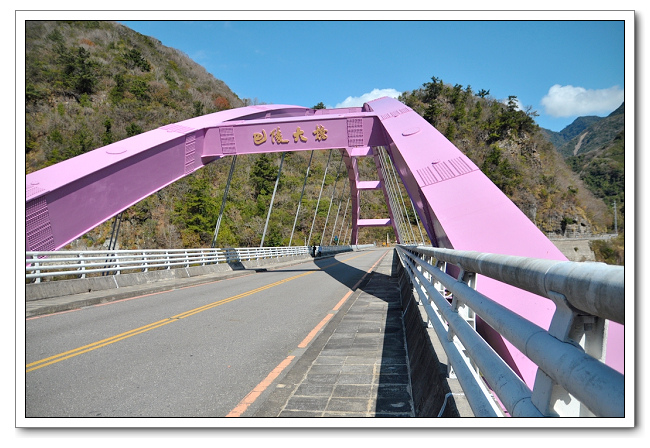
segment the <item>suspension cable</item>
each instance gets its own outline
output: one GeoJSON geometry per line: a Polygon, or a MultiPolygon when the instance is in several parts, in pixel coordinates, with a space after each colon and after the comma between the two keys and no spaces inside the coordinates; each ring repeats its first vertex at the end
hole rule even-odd
{"type": "MultiPolygon", "coordinates": [[[[344,225],[346,216],[350,201],[351,198],[349,196],[348,198],[342,221],[341,223],[341,227],[339,229],[339,235],[341,235],[342,234],[343,226],[344,225]]],[[[339,242],[337,242],[337,244],[338,246],[340,241],[341,243],[341,238],[339,238],[339,242]]]]}
{"type": "Polygon", "coordinates": [[[311,164],[313,158],[314,150],[312,150],[308,164],[304,181],[298,204],[296,213],[291,234],[288,246],[291,247],[292,240],[300,210],[303,196],[305,189],[306,184],[309,174],[311,164]]]}
{"type": "Polygon", "coordinates": [[[221,205],[212,241],[211,248],[215,248],[217,239],[224,210],[229,189],[235,166],[237,155],[234,155],[232,160],[227,182],[225,187],[221,205]]]}
{"type": "MultiPolygon", "coordinates": [[[[339,196],[338,206],[336,216],[336,218],[333,226],[329,245],[332,245],[332,240],[334,236],[336,230],[336,226],[337,224],[341,206],[343,194],[344,194],[345,190],[347,184],[344,183],[343,187],[339,196]]],[[[337,240],[338,242],[338,237],[337,240]]]]}
{"type": "Polygon", "coordinates": [[[323,230],[321,234],[321,238],[320,243],[321,247],[324,238],[329,217],[334,196],[340,173],[340,169],[343,161],[343,157],[341,153],[341,157],[339,165],[337,169],[337,173],[334,185],[333,186],[327,215],[323,230]]]}
{"type": "Polygon", "coordinates": [[[417,212],[414,206],[412,199],[410,199],[410,200],[414,215],[415,215],[417,226],[421,237],[422,245],[425,245],[425,241],[420,223],[417,212]]]}
{"type": "Polygon", "coordinates": [[[387,174],[391,180],[392,184],[394,199],[400,211],[400,215],[406,238],[412,241],[414,240],[414,234],[410,225],[410,221],[408,217],[408,213],[404,204],[399,184],[391,169],[393,167],[386,151],[384,151],[385,166],[386,168],[387,174]]]}
{"type": "Polygon", "coordinates": [[[334,150],[330,150],[327,164],[325,170],[322,183],[317,202],[311,227],[308,240],[308,244],[311,245],[311,238],[313,230],[314,225],[316,218],[321,197],[329,165],[331,160],[332,152],[334,150]]]}
{"type": "MultiPolygon", "coordinates": [[[[345,238],[346,241],[348,241],[348,246],[350,241],[348,239],[348,232],[350,229],[351,223],[351,219],[346,229],[345,238]]],[[[351,232],[350,234],[350,240],[351,238],[351,232]]]]}
{"type": "Polygon", "coordinates": [[[116,245],[123,214],[121,211],[119,214],[115,216],[113,223],[108,249],[111,250],[115,250],[116,245]]]}
{"type": "Polygon", "coordinates": [[[417,241],[408,217],[408,212],[401,193],[398,179],[391,161],[386,150],[382,147],[380,151],[382,154],[386,173],[390,180],[393,193],[393,197],[395,202],[400,211],[400,216],[403,228],[407,238],[411,238],[413,242],[417,241]]]}
{"type": "Polygon", "coordinates": [[[417,240],[416,236],[413,230],[412,225],[410,225],[410,220],[408,217],[408,211],[401,192],[400,184],[396,170],[394,165],[390,159],[389,155],[387,151],[385,151],[385,156],[388,160],[388,164],[393,173],[394,178],[395,180],[395,184],[399,193],[399,197],[403,207],[406,217],[406,222],[408,225],[408,229],[409,229],[413,239],[411,240],[415,243],[417,240]]]}
{"type": "Polygon", "coordinates": [[[280,164],[273,192],[268,211],[264,229],[260,245],[260,247],[263,247],[264,242],[267,229],[269,220],[271,213],[274,201],[275,196],[277,189],[281,173],[283,161],[286,153],[283,152],[280,160],[280,164]]]}
{"type": "Polygon", "coordinates": [[[378,147],[377,150],[378,158],[382,176],[384,180],[384,189],[388,198],[388,205],[393,216],[395,223],[394,227],[397,233],[397,237],[402,241],[401,217],[397,213],[398,211],[394,203],[394,198],[393,196],[391,179],[387,176],[385,168],[385,163],[383,159],[383,155],[381,151],[382,147],[378,147]]]}
{"type": "Polygon", "coordinates": [[[387,193],[389,204],[388,204],[392,211],[393,217],[396,222],[395,230],[397,231],[400,242],[404,243],[406,242],[403,233],[407,233],[403,221],[403,217],[397,201],[395,197],[395,194],[392,183],[392,179],[387,172],[386,163],[382,152],[383,148],[382,147],[378,147],[379,162],[384,180],[384,186],[387,193]]]}

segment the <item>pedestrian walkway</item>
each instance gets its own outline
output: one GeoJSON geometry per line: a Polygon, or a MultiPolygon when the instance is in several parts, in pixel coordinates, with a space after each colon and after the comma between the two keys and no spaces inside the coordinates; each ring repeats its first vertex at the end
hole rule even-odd
{"type": "Polygon", "coordinates": [[[393,260],[391,251],[383,259],[375,271],[370,274],[305,352],[255,413],[254,417],[414,417],[414,412],[404,330],[397,279],[391,276],[393,260]]]}

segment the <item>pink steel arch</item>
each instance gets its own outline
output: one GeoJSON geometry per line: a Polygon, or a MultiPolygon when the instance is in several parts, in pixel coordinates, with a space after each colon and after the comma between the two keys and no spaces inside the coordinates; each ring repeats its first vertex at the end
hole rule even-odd
{"type": "MultiPolygon", "coordinates": [[[[252,106],[219,112],[168,125],[95,150],[26,176],[26,250],[56,250],[154,192],[217,159],[237,154],[334,149],[341,150],[349,176],[352,210],[352,243],[356,245],[359,227],[394,225],[392,210],[386,219],[364,219],[359,216],[359,191],[384,188],[383,181],[359,181],[357,158],[377,156],[376,147],[385,147],[414,205],[424,228],[433,244],[440,247],[558,260],[567,259],[522,212],[479,170],[477,166],[432,126],[411,109],[395,99],[385,97],[367,103],[361,108],[316,110],[292,105],[270,105],[252,106]]],[[[549,328],[555,306],[548,300],[481,276],[477,283],[478,290],[545,329],[549,328]]],[[[523,354],[489,328],[482,328],[483,335],[508,361],[532,389],[537,369],[523,354]]],[[[610,323],[606,363],[623,372],[623,326],[610,323]]]]}

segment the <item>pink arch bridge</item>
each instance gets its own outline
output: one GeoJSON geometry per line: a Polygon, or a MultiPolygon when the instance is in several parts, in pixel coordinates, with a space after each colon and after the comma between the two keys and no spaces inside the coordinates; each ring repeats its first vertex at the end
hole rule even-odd
{"type": "MultiPolygon", "coordinates": [[[[223,111],[168,125],[103,147],[26,176],[26,251],[56,250],[158,190],[220,158],[242,154],[339,149],[347,168],[351,197],[352,233],[351,244],[357,244],[358,229],[365,226],[397,226],[389,204],[389,216],[384,219],[364,219],[360,214],[360,191],[376,189],[386,192],[385,181],[378,169],[378,180],[360,181],[357,166],[358,158],[380,156],[379,151],[387,153],[398,173],[432,245],[439,247],[556,260],[567,260],[554,245],[478,168],[475,164],[433,127],[410,108],[393,98],[380,98],[357,108],[317,110],[291,105],[261,105],[223,111]]],[[[477,289],[489,297],[500,298],[502,304],[543,328],[548,328],[555,308],[549,300],[508,286],[482,276],[477,282],[477,289]]],[[[534,381],[534,368],[527,370],[525,356],[496,334],[490,342],[495,346],[507,346],[512,363],[530,386],[534,381]]]]}

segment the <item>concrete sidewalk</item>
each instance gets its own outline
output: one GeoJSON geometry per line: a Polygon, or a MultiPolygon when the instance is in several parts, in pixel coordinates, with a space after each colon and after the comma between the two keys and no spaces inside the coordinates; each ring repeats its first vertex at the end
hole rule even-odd
{"type": "Polygon", "coordinates": [[[257,410],[252,410],[254,417],[414,417],[406,343],[397,279],[392,274],[393,256],[389,253],[351,296],[291,369],[279,382],[257,410]]]}

